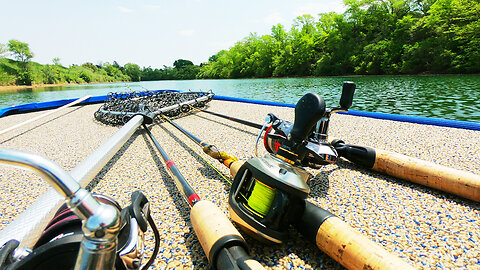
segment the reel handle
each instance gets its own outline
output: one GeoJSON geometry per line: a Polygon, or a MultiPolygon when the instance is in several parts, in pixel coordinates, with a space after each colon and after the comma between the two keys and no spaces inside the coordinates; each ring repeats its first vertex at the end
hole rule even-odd
{"type": "Polygon", "coordinates": [[[325,115],[326,107],[324,99],[313,93],[308,93],[301,98],[298,102],[295,107],[295,116],[294,123],[292,129],[290,133],[292,139],[297,142],[301,142],[307,138],[310,134],[312,129],[319,120],[325,115]]]}
{"type": "Polygon", "coordinates": [[[339,105],[340,103],[341,108],[347,111],[351,107],[353,102],[353,98],[355,91],[356,86],[354,82],[348,81],[347,81],[343,83],[342,89],[342,93],[339,105]]]}
{"type": "Polygon", "coordinates": [[[305,200],[305,208],[304,212],[294,225],[306,238],[315,242],[318,248],[344,266],[348,269],[414,269],[413,267],[396,256],[389,253],[379,245],[373,242],[355,230],[346,223],[328,211],[321,208],[305,200]]]}

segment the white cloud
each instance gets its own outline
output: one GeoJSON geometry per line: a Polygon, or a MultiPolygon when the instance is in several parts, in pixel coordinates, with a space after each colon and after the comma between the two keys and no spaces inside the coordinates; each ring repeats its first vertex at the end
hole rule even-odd
{"type": "Polygon", "coordinates": [[[279,14],[281,13],[276,12],[274,13],[273,13],[264,18],[264,23],[266,23],[268,25],[275,25],[280,23],[281,24],[285,22],[285,19],[279,14]]]}
{"type": "Polygon", "coordinates": [[[339,13],[343,13],[346,9],[342,1],[328,0],[326,1],[321,1],[324,3],[308,3],[304,5],[297,7],[297,8],[293,13],[294,16],[299,16],[307,14],[309,15],[316,16],[320,13],[326,13],[334,11],[335,12],[339,13]]]}
{"type": "Polygon", "coordinates": [[[125,13],[129,13],[133,12],[133,10],[122,6],[118,6],[117,8],[118,8],[120,12],[125,13]]]}
{"type": "Polygon", "coordinates": [[[179,34],[182,36],[188,37],[193,35],[195,31],[196,30],[190,29],[183,29],[185,30],[181,30],[179,34]]]}

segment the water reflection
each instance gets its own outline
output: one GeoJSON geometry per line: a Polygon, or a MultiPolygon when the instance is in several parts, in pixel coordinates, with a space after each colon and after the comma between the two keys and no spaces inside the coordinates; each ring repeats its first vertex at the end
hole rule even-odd
{"type": "Polygon", "coordinates": [[[220,95],[290,103],[294,103],[303,95],[308,92],[315,92],[323,97],[329,106],[337,105],[340,97],[342,82],[348,80],[353,81],[358,85],[352,109],[358,110],[443,118],[480,122],[480,75],[447,75],[445,76],[383,76],[349,77],[295,78],[269,79],[210,80],[176,81],[162,81],[71,86],[62,86],[27,89],[14,93],[0,93],[0,108],[13,105],[54,100],[59,99],[80,97],[86,95],[103,95],[109,92],[152,89],[205,90],[211,90],[220,95]]]}

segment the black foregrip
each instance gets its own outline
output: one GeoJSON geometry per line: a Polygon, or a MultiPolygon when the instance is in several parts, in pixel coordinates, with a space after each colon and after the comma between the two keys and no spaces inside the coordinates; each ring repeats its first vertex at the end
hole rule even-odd
{"type": "Polygon", "coordinates": [[[314,125],[322,118],[325,113],[326,107],[325,102],[322,98],[317,95],[312,93],[308,93],[301,98],[296,105],[295,110],[295,117],[294,124],[291,131],[291,138],[297,142],[302,141],[309,135],[314,125]]]}
{"type": "Polygon", "coordinates": [[[244,239],[237,235],[227,235],[217,240],[210,250],[209,260],[212,266],[216,269],[238,269],[236,261],[239,258],[246,257],[248,256],[246,252],[247,245],[244,239]]]}
{"type": "Polygon", "coordinates": [[[315,242],[317,233],[320,227],[326,219],[330,218],[335,216],[335,215],[326,210],[319,207],[312,203],[305,201],[304,211],[301,216],[294,221],[293,226],[307,239],[311,241],[315,242]]]}
{"type": "Polygon", "coordinates": [[[342,140],[336,140],[332,142],[332,144],[336,150],[339,156],[343,157],[356,164],[364,166],[370,169],[374,166],[376,158],[376,153],[374,149],[369,147],[352,145],[345,144],[342,140]]]}
{"type": "Polygon", "coordinates": [[[249,257],[246,251],[243,247],[239,246],[233,246],[228,248],[222,248],[217,255],[217,259],[215,267],[220,270],[226,269],[231,270],[229,269],[233,270],[250,269],[244,262],[249,259],[249,257]]]}
{"type": "Polygon", "coordinates": [[[353,98],[355,91],[356,86],[355,83],[348,81],[347,81],[343,83],[342,92],[342,94],[339,105],[340,103],[341,108],[348,110],[352,105],[353,101],[353,98]]]}

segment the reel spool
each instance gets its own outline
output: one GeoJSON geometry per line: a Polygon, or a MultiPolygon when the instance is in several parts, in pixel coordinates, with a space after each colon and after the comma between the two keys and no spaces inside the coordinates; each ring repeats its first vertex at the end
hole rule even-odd
{"type": "Polygon", "coordinates": [[[307,171],[300,167],[291,165],[272,155],[268,155],[260,158],[253,158],[245,162],[241,167],[234,178],[229,197],[229,201],[230,215],[233,221],[239,225],[248,233],[254,237],[264,242],[271,243],[282,243],[286,237],[288,227],[293,216],[298,213],[301,206],[301,202],[306,199],[310,191],[309,187],[306,183],[310,175],[307,171]]]}
{"type": "MultiPolygon", "coordinates": [[[[21,260],[13,264],[9,265],[6,269],[20,269],[25,270],[34,269],[39,270],[43,269],[54,270],[73,269],[76,262],[78,253],[83,237],[82,224],[82,220],[75,214],[64,204],[60,208],[44,230],[40,238],[35,245],[32,252],[21,260]]],[[[141,265],[141,260],[143,256],[143,248],[144,234],[148,226],[147,220],[150,214],[149,207],[149,202],[142,192],[136,190],[131,197],[131,204],[122,210],[118,203],[107,196],[95,194],[93,195],[100,203],[115,206],[121,213],[122,226],[118,238],[117,256],[115,264],[115,269],[119,270],[134,269],[139,269],[141,265]]]]}
{"type": "Polygon", "coordinates": [[[233,181],[229,196],[230,215],[233,221],[239,225],[248,233],[260,240],[269,243],[281,243],[286,239],[288,227],[303,209],[304,202],[310,191],[307,181],[311,175],[304,168],[300,166],[298,161],[304,159],[306,139],[311,132],[315,124],[325,114],[325,102],[317,95],[309,93],[300,99],[295,108],[295,122],[276,154],[269,154],[263,157],[252,158],[244,163],[237,172],[233,181]]]}

